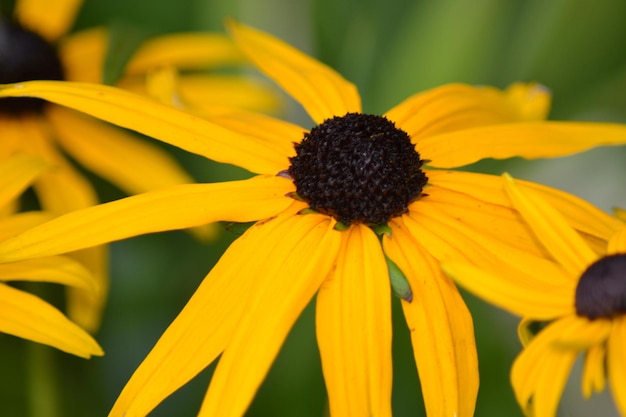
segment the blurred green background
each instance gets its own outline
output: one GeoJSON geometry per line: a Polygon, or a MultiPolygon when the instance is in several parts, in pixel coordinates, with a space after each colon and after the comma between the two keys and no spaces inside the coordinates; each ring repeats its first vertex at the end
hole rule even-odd
{"type": "MultiPolygon", "coordinates": [[[[334,67],[359,87],[366,111],[379,114],[415,92],[449,82],[464,82],[504,87],[515,81],[538,81],[552,90],[554,97],[551,118],[626,122],[626,2],[622,0],[421,0],[304,0],[86,0],[75,26],[76,30],[120,21],[158,33],[195,30],[221,30],[224,17],[230,16],[279,36],[334,67]]],[[[209,245],[201,244],[182,231],[141,237],[111,245],[111,291],[103,326],[97,337],[107,356],[86,361],[6,335],[0,335],[0,416],[105,416],[128,378],[235,235],[221,228],[219,241],[209,245]],[[44,402],[47,388],[33,387],[29,375],[34,367],[44,362],[52,365],[50,401],[57,402],[59,414],[46,414],[46,407],[34,414],[30,398],[37,394],[44,402]]],[[[247,415],[321,417],[326,411],[325,391],[315,339],[313,310],[310,306],[296,325],[247,415]]],[[[484,162],[472,168],[498,173],[506,169],[515,175],[556,186],[583,197],[607,210],[616,205],[626,207],[626,148],[595,150],[579,156],[547,161],[484,162]]],[[[520,348],[516,338],[516,319],[465,294],[474,315],[480,360],[481,384],[476,413],[480,417],[520,416],[508,380],[510,364],[520,348]]],[[[421,395],[408,336],[399,307],[395,302],[394,343],[394,415],[398,417],[424,415],[421,395]]],[[[153,416],[195,416],[210,378],[210,368],[154,410],[153,416]]],[[[607,393],[583,403],[576,370],[561,406],[560,416],[616,415],[607,393]]],[[[171,150],[199,181],[239,178],[246,173],[171,150]]],[[[121,197],[122,192],[95,178],[103,200],[121,197]]],[[[311,123],[297,106],[290,106],[285,117],[310,127],[311,123]]]]}

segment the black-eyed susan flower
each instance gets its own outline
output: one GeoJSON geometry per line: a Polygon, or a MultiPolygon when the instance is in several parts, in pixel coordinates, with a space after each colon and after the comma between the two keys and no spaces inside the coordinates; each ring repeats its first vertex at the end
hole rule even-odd
{"type": "MultiPolygon", "coordinates": [[[[229,26],[237,43],[261,69],[301,103],[318,125],[309,130],[280,120],[250,113],[216,117],[209,121],[113,88],[93,85],[52,82],[22,83],[0,89],[0,95],[41,97],[143,133],[217,161],[234,164],[259,175],[245,181],[174,186],[70,213],[0,244],[0,261],[62,253],[140,234],[189,227],[214,221],[257,222],[231,245],[128,382],[111,411],[111,416],[144,416],[160,402],[220,357],[199,415],[239,416],[244,413],[296,318],[316,294],[317,335],[332,416],[391,416],[391,291],[398,293],[411,335],[427,413],[432,416],[472,416],[479,382],[472,319],[454,284],[439,270],[440,259],[462,259],[478,265],[493,265],[493,259],[512,257],[550,265],[536,255],[546,255],[503,191],[499,177],[435,169],[463,166],[484,158],[561,156],[599,145],[626,143],[625,125],[545,122],[548,102],[546,90],[534,85],[516,85],[506,91],[453,84],[412,96],[383,115],[363,114],[357,88],[331,69],[265,33],[233,23],[229,26]]],[[[603,224],[592,209],[573,196],[537,185],[532,186],[566,213],[569,221],[594,245],[601,245],[603,224]]]]}
{"type": "MultiPolygon", "coordinates": [[[[66,158],[66,153],[87,169],[108,180],[129,194],[135,194],[167,185],[192,182],[192,178],[166,153],[153,144],[93,119],[39,99],[5,98],[0,101],[1,159],[18,151],[37,156],[55,167],[39,177],[34,184],[41,207],[48,212],[59,214],[96,204],[98,199],[90,183],[66,158]]],[[[164,36],[145,42],[130,61],[119,85],[130,90],[149,93],[159,100],[202,113],[222,112],[235,106],[258,110],[276,110],[276,98],[267,87],[247,81],[241,77],[196,72],[177,76],[175,69],[196,70],[226,66],[241,65],[245,59],[224,34],[187,33],[164,36]]],[[[38,0],[21,0],[16,3],[14,17],[0,15],[0,84],[32,80],[66,80],[101,83],[103,78],[103,67],[109,41],[108,33],[103,27],[67,35],[82,1],[68,0],[49,2],[38,0]]],[[[69,314],[87,329],[94,330],[99,323],[101,308],[107,289],[105,248],[92,248],[73,255],[90,268],[99,279],[101,290],[97,298],[88,297],[81,291],[70,291],[69,314]]]]}
{"type": "MultiPolygon", "coordinates": [[[[555,417],[562,392],[576,358],[583,354],[582,393],[588,399],[594,391],[602,391],[608,378],[618,408],[621,414],[626,416],[626,290],[626,225],[615,223],[613,234],[603,230],[608,243],[604,248],[606,253],[599,254],[569,225],[564,216],[538,195],[507,177],[506,189],[515,207],[525,219],[537,237],[558,264],[558,268],[545,268],[539,265],[529,268],[527,263],[521,263],[516,259],[504,259],[499,271],[486,271],[471,265],[444,262],[443,267],[461,285],[490,302],[524,318],[520,325],[520,336],[525,347],[512,366],[511,380],[518,402],[527,415],[535,417],[555,417]],[[549,323],[535,337],[529,329],[529,325],[535,322],[549,323]]],[[[615,222],[607,214],[600,214],[606,224],[615,222]]]]}
{"type": "MultiPolygon", "coordinates": [[[[102,355],[102,350],[93,338],[54,307],[37,296],[11,285],[12,282],[31,281],[55,283],[80,289],[84,291],[95,292],[96,283],[86,268],[65,255],[32,259],[19,262],[0,264],[0,332],[52,346],[63,351],[82,357],[89,357],[93,355],[102,355]]],[[[0,177],[2,181],[0,188],[0,241],[5,239],[31,227],[49,220],[52,216],[36,211],[13,214],[12,202],[38,176],[48,167],[40,160],[24,154],[17,154],[0,162],[0,177]]]]}

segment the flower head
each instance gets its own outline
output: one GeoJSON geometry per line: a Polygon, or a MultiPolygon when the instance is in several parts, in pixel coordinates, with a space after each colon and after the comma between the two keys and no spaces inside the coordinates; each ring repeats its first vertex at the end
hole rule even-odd
{"type": "Polygon", "coordinates": [[[553,257],[558,267],[529,269],[514,259],[503,260],[499,273],[459,263],[446,263],[442,266],[457,282],[487,300],[525,318],[520,325],[520,336],[526,346],[513,365],[511,376],[512,384],[518,401],[527,414],[537,417],[550,417],[555,415],[561,394],[575,360],[580,354],[584,354],[582,390],[587,399],[594,391],[602,391],[608,376],[620,414],[626,415],[626,380],[624,376],[624,365],[626,361],[626,225],[616,223],[612,233],[603,232],[608,242],[599,254],[567,223],[562,214],[531,190],[506,177],[506,190],[517,208],[546,249],[553,257]],[[538,321],[549,324],[535,336],[529,331],[529,325],[538,321]]]}
{"type": "MultiPolygon", "coordinates": [[[[49,345],[66,352],[83,357],[104,354],[92,337],[58,310],[37,296],[12,286],[11,282],[50,282],[80,289],[90,293],[95,293],[97,289],[92,275],[79,263],[66,256],[54,256],[31,259],[12,263],[0,264],[0,332],[17,336],[32,341],[49,345]]],[[[11,203],[36,177],[49,168],[43,161],[20,153],[0,162],[0,177],[2,181],[0,188],[0,241],[52,218],[41,211],[13,214],[11,203]]]]}
{"type": "MultiPolygon", "coordinates": [[[[0,260],[14,260],[70,251],[140,234],[188,227],[216,221],[257,222],[230,246],[128,382],[111,412],[111,416],[142,416],[221,356],[199,415],[239,416],[245,411],[298,315],[316,294],[316,330],[332,415],[391,415],[391,291],[398,292],[410,332],[428,415],[472,416],[478,387],[478,372],[471,317],[453,282],[440,271],[439,260],[458,259],[479,265],[495,266],[494,259],[512,257],[547,266],[546,255],[502,191],[499,177],[438,169],[462,166],[484,158],[549,157],[581,151],[597,145],[626,143],[625,125],[544,122],[549,96],[540,86],[519,84],[506,91],[452,84],[412,96],[383,115],[363,114],[357,89],[330,68],[265,33],[231,22],[229,26],[236,43],[266,73],[302,104],[317,125],[310,130],[269,117],[248,113],[221,115],[205,120],[112,88],[83,84],[48,82],[25,83],[0,89],[0,96],[31,96],[53,101],[143,133],[217,161],[235,164],[259,175],[244,181],[174,186],[71,213],[0,244],[0,260]]],[[[611,223],[573,196],[535,184],[531,186],[566,212],[568,221],[591,242],[599,242],[611,223]]]]}
{"type": "MultiPolygon", "coordinates": [[[[37,98],[1,98],[0,103],[0,128],[2,132],[0,159],[17,152],[33,155],[56,167],[41,175],[33,185],[42,208],[50,213],[59,214],[97,204],[98,200],[92,185],[64,155],[69,155],[86,169],[108,180],[127,193],[134,194],[173,184],[188,183],[194,181],[172,157],[156,146],[121,130],[37,98]]],[[[276,99],[268,88],[246,81],[241,77],[195,73],[178,77],[174,68],[197,70],[242,64],[245,60],[224,34],[188,33],[163,36],[144,42],[129,63],[118,85],[133,91],[149,93],[161,101],[203,113],[224,112],[227,108],[242,107],[249,109],[276,109],[276,99]]],[[[36,0],[21,0],[16,3],[14,18],[0,15],[0,83],[13,83],[31,80],[68,80],[95,83],[103,83],[103,69],[111,35],[102,27],[67,35],[82,1],[65,0],[52,3],[36,0]]],[[[88,249],[75,255],[99,277],[100,298],[93,298],[80,291],[70,290],[69,314],[87,328],[93,330],[98,327],[102,304],[107,293],[106,250],[102,247],[88,249]]]]}

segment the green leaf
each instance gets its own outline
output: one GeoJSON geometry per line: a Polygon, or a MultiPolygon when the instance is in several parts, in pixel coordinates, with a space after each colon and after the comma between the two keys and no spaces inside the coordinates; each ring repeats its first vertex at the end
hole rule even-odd
{"type": "Polygon", "coordinates": [[[142,43],[152,35],[152,32],[123,21],[113,21],[109,26],[109,43],[104,62],[103,75],[103,83],[109,85],[115,85],[123,74],[128,63],[142,43]]]}

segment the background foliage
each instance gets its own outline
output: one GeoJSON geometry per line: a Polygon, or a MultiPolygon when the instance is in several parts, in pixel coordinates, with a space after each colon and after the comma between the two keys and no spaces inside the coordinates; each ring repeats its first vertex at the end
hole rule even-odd
{"type": "MultiPolygon", "coordinates": [[[[120,22],[158,33],[194,30],[219,30],[226,15],[273,33],[326,62],[359,86],[367,112],[381,112],[417,91],[450,82],[465,82],[505,87],[516,80],[537,81],[550,88],[554,95],[552,118],[626,122],[626,3],[622,0],[420,0],[158,0],[86,0],[75,29],[120,22]]],[[[183,232],[152,235],[112,244],[111,293],[102,328],[97,336],[107,356],[86,361],[6,335],[0,335],[0,414],[8,416],[104,416],[128,378],[235,235],[221,227],[217,243],[201,244],[183,232]],[[50,368],[50,384],[34,384],[33,371],[43,363],[50,368]]],[[[247,415],[252,416],[322,416],[325,412],[325,392],[315,339],[313,310],[310,306],[296,325],[247,415]]],[[[498,173],[505,169],[518,176],[556,186],[582,196],[608,211],[614,205],[626,206],[625,149],[593,150],[581,156],[547,161],[485,162],[474,168],[498,173]]],[[[514,318],[466,295],[474,315],[480,360],[481,384],[476,416],[521,416],[508,383],[509,366],[519,349],[514,318]]],[[[394,325],[394,416],[424,415],[419,385],[403,319],[398,308],[394,325]]],[[[152,416],[195,416],[210,378],[211,368],[163,403],[152,416]]],[[[578,375],[575,371],[561,408],[561,416],[615,415],[608,393],[583,403],[580,397],[578,375]]],[[[247,173],[171,150],[200,182],[243,177],[247,173]]],[[[306,126],[311,124],[300,108],[292,105],[285,116],[306,126]]],[[[99,192],[105,201],[120,197],[122,193],[99,180],[99,192]]]]}

